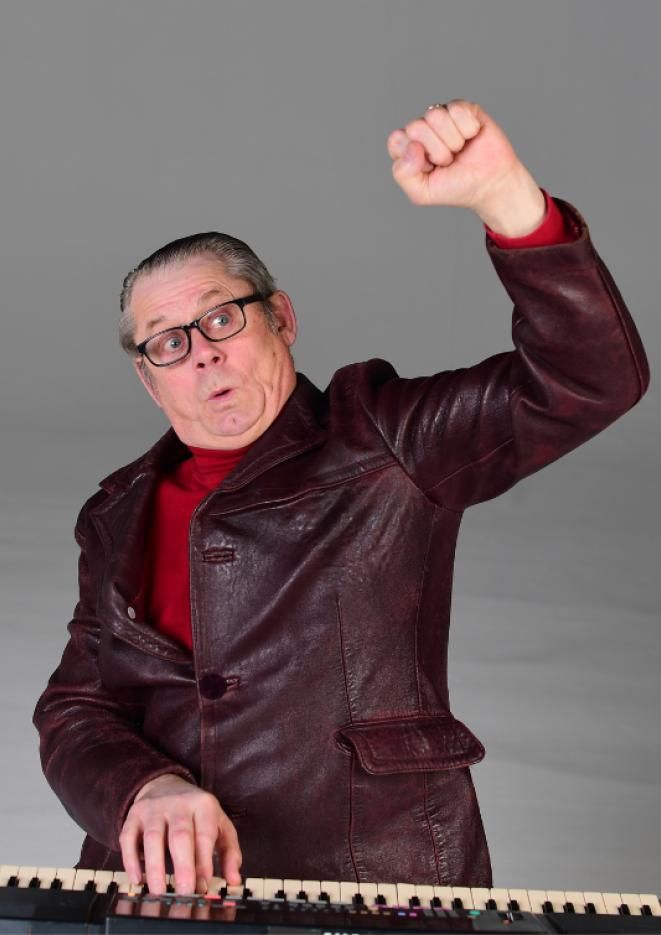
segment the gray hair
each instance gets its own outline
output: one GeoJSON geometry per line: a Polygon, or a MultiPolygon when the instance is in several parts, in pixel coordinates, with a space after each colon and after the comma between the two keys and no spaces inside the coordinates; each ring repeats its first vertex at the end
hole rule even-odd
{"type": "Polygon", "coordinates": [[[246,243],[230,235],[212,231],[180,238],[165,245],[140,262],[124,279],[120,300],[119,336],[121,346],[131,357],[136,355],[135,324],[129,308],[133,287],[138,278],[159,269],[200,256],[209,255],[218,259],[230,276],[247,280],[255,290],[267,297],[263,303],[264,312],[270,329],[276,332],[277,324],[268,298],[276,291],[276,281],[265,265],[246,243]]]}

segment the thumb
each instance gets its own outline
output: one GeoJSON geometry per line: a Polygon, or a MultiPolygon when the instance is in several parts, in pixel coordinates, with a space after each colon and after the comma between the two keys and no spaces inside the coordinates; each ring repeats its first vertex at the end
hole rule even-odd
{"type": "Polygon", "coordinates": [[[400,156],[394,160],[392,167],[393,174],[398,183],[402,183],[409,179],[413,179],[421,174],[430,172],[433,168],[432,164],[427,160],[424,147],[419,141],[409,141],[400,156]]]}

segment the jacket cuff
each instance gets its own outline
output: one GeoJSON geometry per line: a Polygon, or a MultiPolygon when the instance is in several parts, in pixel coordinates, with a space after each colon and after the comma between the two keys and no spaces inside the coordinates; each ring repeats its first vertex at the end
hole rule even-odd
{"type": "Polygon", "coordinates": [[[566,224],[563,215],[554,200],[545,189],[541,189],[544,195],[546,204],[545,216],[539,226],[532,232],[524,236],[511,238],[491,230],[488,226],[484,225],[488,238],[501,248],[520,248],[552,245],[570,241],[576,236],[566,224]]]}

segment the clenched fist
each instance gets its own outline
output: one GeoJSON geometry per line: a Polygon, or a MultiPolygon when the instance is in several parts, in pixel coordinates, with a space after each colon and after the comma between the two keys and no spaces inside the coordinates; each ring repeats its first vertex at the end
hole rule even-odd
{"type": "Polygon", "coordinates": [[[394,178],[413,203],[421,205],[445,205],[466,207],[474,210],[490,228],[509,237],[522,236],[534,230],[543,220],[545,209],[544,195],[526,168],[521,162],[500,126],[477,104],[467,100],[453,100],[443,105],[433,105],[421,117],[390,133],[387,143],[394,178]]]}

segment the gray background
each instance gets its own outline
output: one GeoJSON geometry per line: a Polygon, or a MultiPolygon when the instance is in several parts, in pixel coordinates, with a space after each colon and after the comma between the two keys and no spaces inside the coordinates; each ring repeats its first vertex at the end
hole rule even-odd
{"type": "MultiPolygon", "coordinates": [[[[81,836],[41,777],[31,710],[63,647],[76,592],[75,515],[100,478],[148,447],[166,427],[117,345],[116,322],[121,278],[139,259],[173,237],[214,228],[245,238],[260,253],[294,301],[302,327],[295,362],[320,386],[345,362],[382,355],[407,376],[463,366],[510,347],[510,302],[487,257],[480,220],[464,210],[413,207],[392,180],[385,136],[435,101],[475,99],[498,121],[540,185],[579,207],[634,316],[656,374],[659,349],[659,129],[661,6],[655,2],[507,0],[434,2],[275,0],[268,2],[5,0],[0,6],[0,205],[2,497],[2,844],[0,862],[68,866],[76,860],[81,836]]],[[[487,759],[474,770],[498,885],[658,892],[660,828],[658,527],[659,401],[655,383],[639,406],[595,439],[501,497],[467,512],[458,545],[450,677],[454,709],[487,746],[487,759]]]]}

